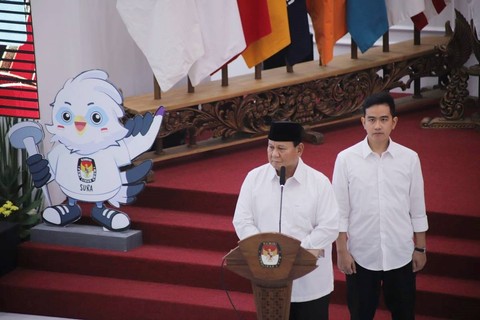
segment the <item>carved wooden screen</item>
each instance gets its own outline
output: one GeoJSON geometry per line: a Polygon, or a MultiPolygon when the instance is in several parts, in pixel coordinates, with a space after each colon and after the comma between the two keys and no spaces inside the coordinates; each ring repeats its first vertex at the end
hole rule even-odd
{"type": "Polygon", "coordinates": [[[0,116],[8,116],[37,119],[40,117],[39,110],[34,49],[34,42],[32,22],[30,6],[30,0],[0,0],[0,52],[1,56],[0,65],[0,116]]]}

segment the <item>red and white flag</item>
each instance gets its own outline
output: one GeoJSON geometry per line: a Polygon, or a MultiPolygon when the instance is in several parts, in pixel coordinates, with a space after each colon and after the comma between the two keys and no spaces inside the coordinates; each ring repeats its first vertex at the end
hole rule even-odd
{"type": "Polygon", "coordinates": [[[196,86],[204,79],[242,52],[246,47],[245,37],[244,37],[238,4],[236,0],[195,0],[196,4],[201,30],[205,54],[194,63],[188,72],[192,85],[196,86]]]}
{"type": "Polygon", "coordinates": [[[424,0],[425,7],[424,11],[416,15],[411,17],[412,20],[416,29],[420,31],[428,24],[430,19],[437,15],[441,13],[446,6],[450,4],[451,0],[424,0]]]}
{"type": "Polygon", "coordinates": [[[145,56],[162,91],[168,90],[186,76],[192,65],[205,54],[204,43],[202,37],[202,32],[196,5],[196,0],[164,0],[160,1],[154,0],[117,0],[117,9],[131,36],[145,56]]]}
{"type": "Polygon", "coordinates": [[[384,0],[387,8],[387,13],[389,25],[390,26],[396,25],[424,11],[425,9],[425,4],[423,0],[384,0]]]}

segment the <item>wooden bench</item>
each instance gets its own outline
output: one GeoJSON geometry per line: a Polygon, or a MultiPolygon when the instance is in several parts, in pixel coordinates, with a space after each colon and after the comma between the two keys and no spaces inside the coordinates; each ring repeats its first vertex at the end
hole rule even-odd
{"type": "MultiPolygon", "coordinates": [[[[294,65],[293,72],[286,72],[285,67],[262,71],[261,79],[255,79],[253,73],[230,78],[227,86],[222,86],[221,80],[203,83],[195,88],[195,93],[189,93],[186,88],[175,88],[163,93],[161,99],[154,99],[154,93],[139,96],[127,97],[123,103],[128,114],[142,114],[156,110],[161,105],[165,106],[167,111],[154,150],[146,153],[141,157],[160,161],[249,142],[264,138],[272,120],[291,120],[301,123],[308,130],[311,142],[321,142],[322,136],[315,129],[349,120],[358,116],[358,111],[364,99],[372,93],[397,88],[405,89],[410,88],[411,84],[423,77],[439,76],[446,73],[444,57],[438,48],[446,44],[451,37],[444,36],[422,38],[419,45],[414,44],[412,40],[389,45],[389,52],[384,52],[381,47],[373,48],[354,59],[349,55],[336,56],[327,66],[320,66],[317,60],[294,65]],[[161,140],[178,132],[186,133],[186,143],[173,147],[163,148],[161,140]],[[199,137],[209,137],[200,141],[199,137]]],[[[430,94],[429,99],[441,99],[437,94],[430,94]]],[[[415,104],[421,103],[418,96],[415,104]]],[[[409,103],[406,99],[400,104],[409,103]]]]}

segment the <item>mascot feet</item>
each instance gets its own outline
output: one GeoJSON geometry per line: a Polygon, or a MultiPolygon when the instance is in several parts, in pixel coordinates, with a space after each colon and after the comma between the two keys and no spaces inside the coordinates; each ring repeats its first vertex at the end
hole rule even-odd
{"type": "Polygon", "coordinates": [[[123,231],[129,229],[130,225],[130,220],[128,216],[123,212],[107,208],[104,206],[100,208],[95,206],[92,210],[92,219],[105,228],[111,231],[123,231]]]}
{"type": "Polygon", "coordinates": [[[65,226],[74,222],[81,218],[81,208],[77,205],[69,206],[71,205],[58,205],[54,206],[48,207],[43,211],[42,216],[44,221],[50,224],[58,226],[65,226]]]}

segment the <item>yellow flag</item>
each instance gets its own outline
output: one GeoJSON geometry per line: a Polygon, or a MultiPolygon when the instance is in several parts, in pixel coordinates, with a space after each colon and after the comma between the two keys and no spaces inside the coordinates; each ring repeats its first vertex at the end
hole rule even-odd
{"type": "Polygon", "coordinates": [[[268,0],[268,8],[271,28],[273,32],[252,43],[245,49],[242,55],[248,67],[251,68],[273,55],[290,44],[290,36],[286,1],[272,0],[268,0]]]}

